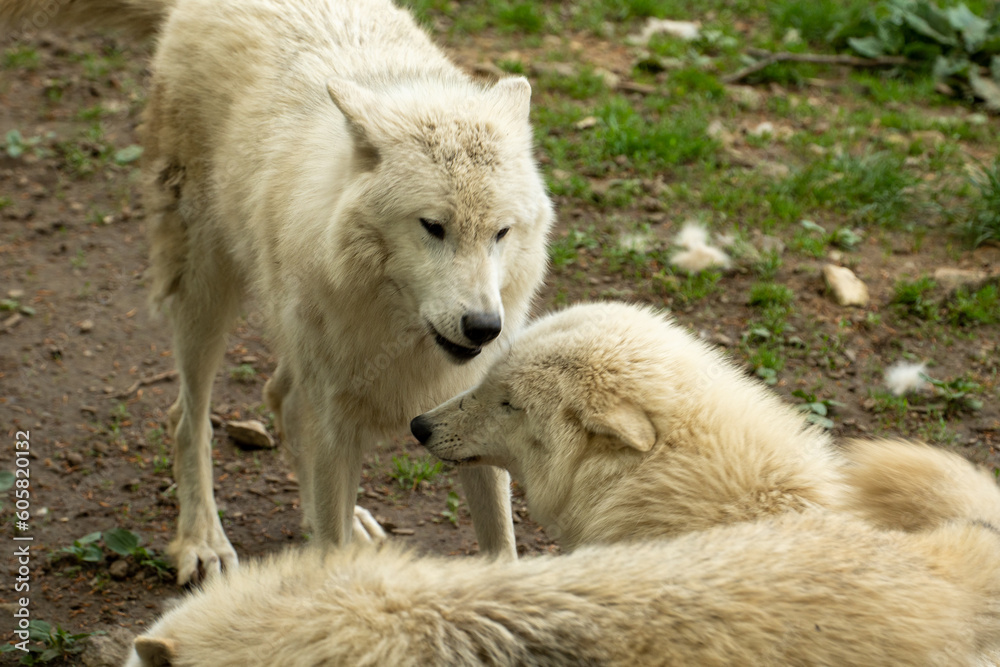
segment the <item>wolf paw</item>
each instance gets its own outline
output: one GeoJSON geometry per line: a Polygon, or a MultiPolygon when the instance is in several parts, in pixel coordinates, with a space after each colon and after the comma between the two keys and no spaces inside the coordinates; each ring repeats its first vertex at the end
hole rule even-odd
{"type": "Polygon", "coordinates": [[[168,553],[177,567],[177,581],[179,585],[202,582],[220,574],[221,570],[235,569],[238,565],[237,554],[221,529],[216,533],[200,538],[178,536],[169,546],[168,553]]]}
{"type": "Polygon", "coordinates": [[[380,542],[386,539],[386,533],[369,511],[359,506],[355,506],[354,510],[353,529],[353,535],[355,540],[368,543],[375,542],[380,542]]]}

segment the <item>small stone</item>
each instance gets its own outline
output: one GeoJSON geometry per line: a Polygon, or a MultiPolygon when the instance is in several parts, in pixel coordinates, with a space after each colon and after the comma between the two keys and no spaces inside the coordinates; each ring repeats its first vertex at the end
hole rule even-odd
{"type": "Polygon", "coordinates": [[[67,462],[71,465],[75,467],[82,465],[83,461],[83,456],[77,452],[67,452],[65,457],[67,462]]]}
{"type": "Polygon", "coordinates": [[[709,337],[710,342],[723,347],[732,347],[735,343],[733,339],[726,335],[720,332],[715,332],[709,337]]]}
{"type": "Polygon", "coordinates": [[[750,86],[734,85],[724,87],[727,96],[743,108],[752,110],[760,108],[764,102],[764,98],[762,94],[750,86]]]}
{"type": "Polygon", "coordinates": [[[395,535],[400,535],[407,536],[415,534],[415,530],[411,528],[401,528],[397,527],[391,529],[391,533],[395,535]]]}
{"type": "Polygon", "coordinates": [[[108,446],[106,443],[98,441],[93,444],[93,451],[99,454],[105,454],[108,450],[108,446]]]}
{"type": "Polygon", "coordinates": [[[122,580],[126,579],[128,575],[129,565],[127,561],[123,559],[119,559],[110,564],[108,570],[110,575],[117,580],[122,580]]]}
{"type": "Polygon", "coordinates": [[[760,240],[760,247],[762,252],[769,253],[781,254],[785,251],[786,245],[779,237],[768,235],[763,235],[760,240]]]}
{"type": "Polygon", "coordinates": [[[274,440],[261,422],[253,420],[245,421],[226,421],[225,426],[227,433],[237,446],[242,449],[271,449],[275,447],[274,440]]]}
{"type": "Polygon", "coordinates": [[[768,121],[764,121],[747,131],[748,135],[755,137],[772,136],[775,134],[775,128],[774,124],[768,121]]]}
{"type": "Polygon", "coordinates": [[[579,130],[585,130],[593,127],[597,125],[599,121],[596,117],[592,116],[587,116],[574,124],[574,127],[579,130]]]}
{"type": "Polygon", "coordinates": [[[942,267],[935,270],[933,277],[941,286],[947,289],[953,289],[965,285],[978,283],[986,278],[986,274],[982,271],[959,269],[946,267],[942,267]]]}
{"type": "Polygon", "coordinates": [[[8,298],[17,300],[23,298],[25,295],[25,291],[22,289],[10,289],[7,293],[8,298]]]}
{"type": "Polygon", "coordinates": [[[79,322],[78,326],[81,333],[88,333],[92,331],[94,327],[94,323],[91,319],[87,319],[79,322]]]}
{"type": "Polygon", "coordinates": [[[823,275],[828,287],[832,292],[837,303],[842,306],[866,306],[869,301],[869,295],[867,287],[849,268],[827,264],[823,268],[823,275]]]}
{"type": "Polygon", "coordinates": [[[94,635],[88,638],[83,651],[80,655],[80,661],[86,667],[118,667],[127,661],[131,652],[135,635],[126,629],[121,627],[112,629],[105,635],[94,635]]]}
{"type": "Polygon", "coordinates": [[[616,74],[604,68],[596,68],[593,73],[600,77],[609,89],[614,90],[620,86],[621,82],[621,78],[616,74]]]}

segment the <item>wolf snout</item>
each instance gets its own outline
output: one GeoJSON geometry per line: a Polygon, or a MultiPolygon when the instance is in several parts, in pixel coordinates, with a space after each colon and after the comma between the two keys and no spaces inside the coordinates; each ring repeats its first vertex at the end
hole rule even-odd
{"type": "Polygon", "coordinates": [[[472,312],[464,315],[461,320],[462,331],[465,337],[477,346],[481,346],[493,340],[500,334],[502,327],[502,321],[500,315],[494,312],[472,312]]]}
{"type": "Polygon", "coordinates": [[[433,432],[432,426],[430,420],[424,415],[419,415],[410,421],[410,429],[412,434],[421,444],[425,444],[430,438],[433,432]]]}

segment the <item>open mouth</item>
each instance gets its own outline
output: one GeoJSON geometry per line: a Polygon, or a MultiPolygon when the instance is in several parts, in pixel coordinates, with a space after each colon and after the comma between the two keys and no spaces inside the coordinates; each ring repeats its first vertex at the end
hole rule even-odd
{"type": "Polygon", "coordinates": [[[480,460],[480,456],[472,456],[460,459],[455,459],[443,458],[439,456],[438,458],[447,463],[454,465],[471,464],[477,464],[480,460]]]}
{"type": "Polygon", "coordinates": [[[436,343],[458,362],[462,362],[467,361],[479,355],[482,350],[482,347],[468,347],[457,344],[446,338],[435,330],[433,326],[430,326],[431,333],[434,335],[436,343]]]}

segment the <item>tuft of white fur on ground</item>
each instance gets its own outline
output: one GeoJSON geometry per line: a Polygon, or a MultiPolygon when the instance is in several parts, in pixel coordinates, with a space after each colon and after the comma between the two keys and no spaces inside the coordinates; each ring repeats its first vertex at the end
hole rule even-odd
{"type": "Polygon", "coordinates": [[[702,226],[693,222],[687,222],[675,238],[675,243],[685,249],[671,256],[672,265],[688,273],[697,273],[710,268],[728,268],[730,264],[730,257],[722,250],[710,244],[708,231],[702,226]]]}
{"type": "Polygon", "coordinates": [[[909,393],[921,392],[929,388],[929,382],[922,376],[926,375],[927,367],[925,363],[912,363],[900,362],[885,370],[885,384],[894,395],[899,396],[909,393]]]}

